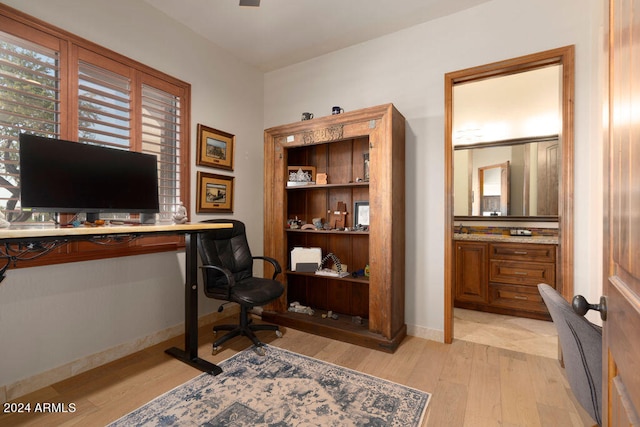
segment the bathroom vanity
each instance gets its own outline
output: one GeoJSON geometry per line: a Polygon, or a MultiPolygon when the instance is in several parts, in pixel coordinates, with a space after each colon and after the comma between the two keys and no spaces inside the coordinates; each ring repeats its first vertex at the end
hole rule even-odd
{"type": "Polygon", "coordinates": [[[454,238],[454,261],[455,265],[454,284],[454,307],[546,320],[550,320],[549,314],[538,292],[537,285],[542,282],[557,288],[558,266],[558,239],[554,236],[511,236],[455,233],[454,238]]]}

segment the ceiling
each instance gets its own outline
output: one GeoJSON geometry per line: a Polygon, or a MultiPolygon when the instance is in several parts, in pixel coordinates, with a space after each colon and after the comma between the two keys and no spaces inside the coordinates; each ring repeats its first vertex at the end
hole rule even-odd
{"type": "Polygon", "coordinates": [[[262,0],[260,7],[239,7],[239,0],[144,0],[149,4],[231,53],[244,62],[264,71],[270,71],[385,35],[390,33],[467,9],[492,0],[262,0]]]}

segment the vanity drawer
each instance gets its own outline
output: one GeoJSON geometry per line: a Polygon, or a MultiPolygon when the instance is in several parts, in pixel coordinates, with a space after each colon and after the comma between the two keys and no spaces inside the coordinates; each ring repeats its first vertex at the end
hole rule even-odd
{"type": "Polygon", "coordinates": [[[492,306],[521,310],[532,311],[543,313],[547,313],[547,309],[538,291],[537,287],[496,284],[489,284],[489,294],[490,302],[492,306]]]}
{"type": "Polygon", "coordinates": [[[489,278],[490,282],[499,282],[509,284],[535,286],[540,283],[545,283],[555,287],[555,264],[553,263],[508,261],[491,259],[490,264],[490,269],[489,278]]]}
{"type": "Polygon", "coordinates": [[[494,243],[490,245],[490,258],[493,259],[543,262],[555,262],[556,256],[556,245],[529,244],[509,243],[494,243]]]}

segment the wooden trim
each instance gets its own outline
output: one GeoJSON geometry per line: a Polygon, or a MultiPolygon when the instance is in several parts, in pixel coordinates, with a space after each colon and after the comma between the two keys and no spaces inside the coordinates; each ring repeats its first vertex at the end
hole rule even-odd
{"type": "Polygon", "coordinates": [[[559,227],[560,233],[559,250],[561,277],[557,278],[556,288],[568,301],[573,297],[574,263],[574,226],[573,221],[574,213],[574,125],[575,81],[575,49],[573,45],[567,47],[560,60],[563,66],[562,87],[562,115],[563,119],[562,132],[560,136],[562,155],[562,163],[561,180],[559,184],[559,227]]]}
{"type": "Polygon", "coordinates": [[[558,140],[560,135],[548,135],[546,136],[528,137],[508,139],[504,140],[481,142],[473,144],[459,144],[453,146],[454,150],[464,150],[477,148],[500,147],[505,146],[509,146],[532,143],[537,142],[544,142],[558,140]]]}
{"type": "Polygon", "coordinates": [[[445,97],[445,156],[444,160],[445,168],[445,198],[444,205],[445,209],[444,248],[444,343],[453,343],[453,315],[454,293],[453,284],[455,275],[454,228],[454,197],[453,174],[453,145],[452,141],[453,127],[453,89],[454,79],[447,74],[444,81],[445,97]]]}

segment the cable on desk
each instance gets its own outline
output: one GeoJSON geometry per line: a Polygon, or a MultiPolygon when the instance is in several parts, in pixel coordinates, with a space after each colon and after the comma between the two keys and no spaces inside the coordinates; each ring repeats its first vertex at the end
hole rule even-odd
{"type": "Polygon", "coordinates": [[[5,265],[0,268],[0,282],[4,281],[6,271],[10,266],[11,264],[16,265],[18,261],[26,261],[33,260],[48,254],[57,248],[67,243],[67,240],[56,240],[51,242],[45,243],[40,242],[24,244],[15,244],[5,243],[4,248],[0,250],[0,259],[5,259],[5,265]],[[17,249],[11,247],[17,245],[17,249]]]}
{"type": "Polygon", "coordinates": [[[115,246],[130,243],[138,239],[143,236],[140,234],[126,234],[124,235],[109,235],[92,237],[89,241],[95,244],[105,246],[115,246]]]}

